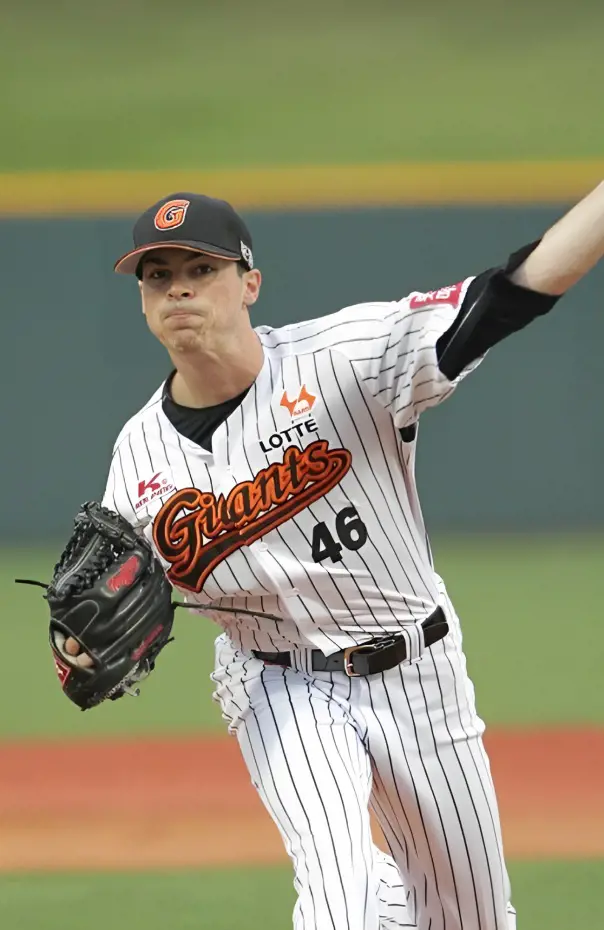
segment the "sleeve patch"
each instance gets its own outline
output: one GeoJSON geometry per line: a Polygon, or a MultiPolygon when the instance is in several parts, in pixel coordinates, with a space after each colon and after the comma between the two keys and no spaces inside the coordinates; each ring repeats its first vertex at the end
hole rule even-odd
{"type": "Polygon", "coordinates": [[[459,304],[463,286],[465,282],[461,281],[453,285],[430,291],[424,293],[418,292],[414,292],[409,301],[409,307],[413,310],[427,307],[434,304],[445,304],[450,305],[456,308],[459,304]]]}

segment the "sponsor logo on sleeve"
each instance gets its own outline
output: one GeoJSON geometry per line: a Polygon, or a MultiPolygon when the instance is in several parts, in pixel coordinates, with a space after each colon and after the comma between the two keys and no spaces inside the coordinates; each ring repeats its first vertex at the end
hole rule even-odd
{"type": "Polygon", "coordinates": [[[456,284],[431,291],[425,292],[416,292],[409,298],[409,305],[412,310],[424,308],[434,305],[445,304],[457,307],[459,303],[464,282],[462,281],[456,284]]]}

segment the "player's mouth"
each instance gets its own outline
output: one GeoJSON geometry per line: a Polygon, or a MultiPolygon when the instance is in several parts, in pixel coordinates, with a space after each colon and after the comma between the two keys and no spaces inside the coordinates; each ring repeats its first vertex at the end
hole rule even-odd
{"type": "Polygon", "coordinates": [[[165,319],[182,318],[199,315],[195,310],[188,308],[174,308],[165,313],[165,319]]]}

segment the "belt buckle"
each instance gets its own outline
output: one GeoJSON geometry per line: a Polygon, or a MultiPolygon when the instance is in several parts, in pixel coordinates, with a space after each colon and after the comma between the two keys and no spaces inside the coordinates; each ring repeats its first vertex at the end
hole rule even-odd
{"type": "Polygon", "coordinates": [[[352,664],[351,657],[354,653],[364,650],[371,651],[372,646],[368,644],[360,644],[344,649],[344,672],[349,678],[358,677],[362,677],[361,673],[354,672],[352,664]]]}

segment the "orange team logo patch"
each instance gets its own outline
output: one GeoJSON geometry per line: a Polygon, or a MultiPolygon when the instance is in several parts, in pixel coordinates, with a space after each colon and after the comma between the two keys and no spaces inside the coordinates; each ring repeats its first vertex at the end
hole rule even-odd
{"type": "Polygon", "coordinates": [[[190,205],[188,200],[177,199],[168,202],[161,207],[155,215],[154,224],[158,230],[167,230],[176,228],[182,225],[184,222],[187,210],[190,205]]]}
{"type": "Polygon", "coordinates": [[[190,487],[178,491],[164,503],[154,522],[153,536],[159,553],[170,565],[166,575],[173,584],[198,593],[202,590],[206,579],[222,561],[235,551],[257,540],[297,514],[326,494],[339,483],[351,467],[352,457],[348,450],[340,448],[330,449],[326,440],[316,440],[302,450],[293,444],[285,450],[282,463],[276,462],[259,471],[252,481],[244,481],[231,490],[226,498],[190,487]]]}
{"type": "Polygon", "coordinates": [[[303,385],[298,395],[294,400],[290,400],[285,390],[279,405],[285,407],[289,412],[292,418],[302,416],[308,414],[311,410],[315,402],[316,397],[308,392],[305,385],[303,385]]]}

